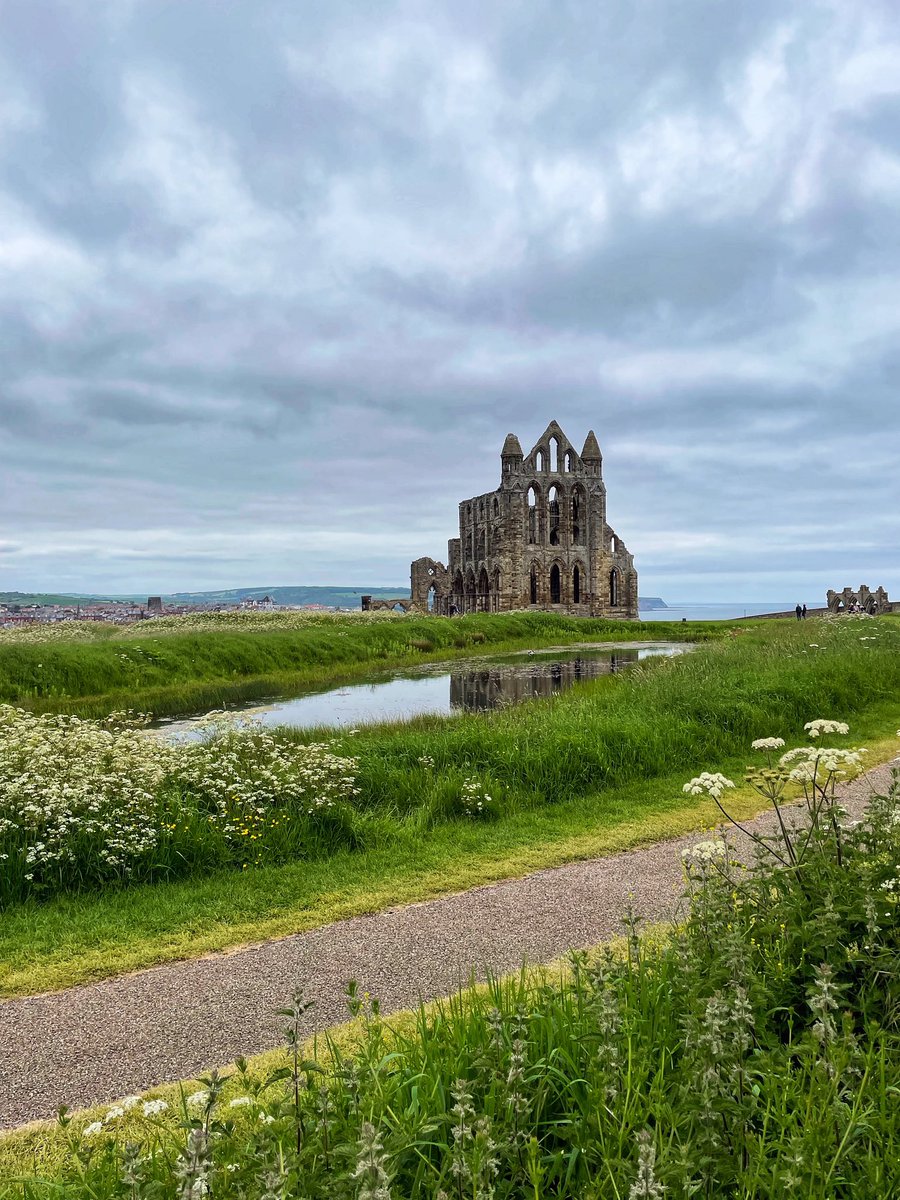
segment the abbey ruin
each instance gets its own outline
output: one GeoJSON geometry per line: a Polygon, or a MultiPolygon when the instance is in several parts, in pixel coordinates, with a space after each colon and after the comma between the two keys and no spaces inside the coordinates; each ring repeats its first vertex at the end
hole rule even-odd
{"type": "Polygon", "coordinates": [[[501,452],[501,478],[499,488],[459,503],[459,536],[448,541],[448,565],[424,556],[411,564],[411,596],[390,601],[363,596],[363,609],[393,609],[451,615],[474,612],[503,612],[522,609],[557,611],[583,616],[638,618],[638,583],[632,555],[607,522],[606,490],[602,477],[602,456],[594,432],[590,430],[579,455],[557,423],[553,420],[528,455],[524,455],[517,436],[508,434],[501,452]]]}

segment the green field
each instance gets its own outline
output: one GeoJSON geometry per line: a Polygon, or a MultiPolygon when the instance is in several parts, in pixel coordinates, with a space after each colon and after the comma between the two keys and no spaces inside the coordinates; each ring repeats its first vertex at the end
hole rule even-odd
{"type": "MultiPolygon", "coordinates": [[[[485,716],[427,719],[330,737],[330,752],[353,767],[354,794],[311,816],[306,799],[293,791],[291,758],[322,742],[323,734],[287,732],[254,744],[252,735],[229,735],[213,745],[203,787],[177,763],[161,777],[149,812],[136,811],[142,829],[158,824],[158,839],[117,874],[102,858],[102,838],[70,844],[78,862],[20,883],[30,898],[9,900],[0,929],[0,987],[8,994],[57,987],[142,965],[306,928],[329,920],[701,826],[714,815],[709,803],[693,805],[679,791],[684,778],[706,768],[740,775],[751,739],[777,732],[802,742],[804,721],[824,716],[850,720],[854,738],[871,743],[896,732],[900,710],[900,634],[895,620],[861,622],[762,623],[698,648],[680,659],[649,661],[629,674],[601,679],[558,696],[485,716]],[[251,842],[222,827],[211,791],[220,762],[232,763],[231,786],[258,808],[259,765],[286,761],[282,793],[268,796],[251,842]]],[[[401,622],[373,623],[373,643],[401,622]]]]}
{"type": "Polygon", "coordinates": [[[132,708],[158,716],[176,716],[334,685],[380,669],[526,647],[606,640],[704,640],[723,637],[728,627],[714,623],[631,622],[578,619],[539,613],[475,615],[462,618],[414,617],[387,613],[344,615],[288,613],[198,615],[159,619],[125,627],[91,622],[43,626],[23,631],[0,632],[0,701],[20,705],[36,712],[61,712],[99,718],[116,709],[132,708]]]}

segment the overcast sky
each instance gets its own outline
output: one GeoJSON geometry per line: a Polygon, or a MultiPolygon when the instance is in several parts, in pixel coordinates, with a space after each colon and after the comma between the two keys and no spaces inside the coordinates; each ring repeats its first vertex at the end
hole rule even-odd
{"type": "Polygon", "coordinates": [[[578,447],[592,426],[603,449],[610,521],[635,554],[643,592],[671,599],[822,600],[827,586],[883,585],[900,594],[900,396],[900,11],[895,0],[583,0],[422,0],[0,0],[0,589],[148,592],[272,584],[402,585],[413,556],[445,557],[461,499],[497,486],[503,436],[514,430],[527,450],[553,417],[578,447]]]}

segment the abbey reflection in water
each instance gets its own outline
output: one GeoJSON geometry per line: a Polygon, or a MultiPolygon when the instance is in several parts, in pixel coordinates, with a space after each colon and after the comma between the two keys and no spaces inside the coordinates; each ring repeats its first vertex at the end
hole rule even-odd
{"type": "Polygon", "coordinates": [[[579,682],[614,673],[637,662],[640,656],[638,650],[622,650],[600,657],[589,657],[531,663],[527,665],[486,667],[476,670],[452,670],[450,674],[450,708],[471,712],[491,710],[506,705],[514,705],[526,700],[549,697],[579,682]]]}

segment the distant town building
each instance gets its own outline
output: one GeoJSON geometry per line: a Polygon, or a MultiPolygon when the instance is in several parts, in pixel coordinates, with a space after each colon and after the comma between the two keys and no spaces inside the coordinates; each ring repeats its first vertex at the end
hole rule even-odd
{"type": "Polygon", "coordinates": [[[590,430],[579,455],[557,422],[552,421],[528,455],[524,455],[517,437],[509,433],[501,451],[500,487],[459,504],[459,536],[448,542],[448,566],[427,556],[411,563],[411,594],[409,598],[385,599],[362,596],[363,610],[394,609],[447,614],[531,609],[568,612],[575,615],[638,618],[638,579],[631,553],[607,522],[606,488],[602,478],[602,456],[594,432],[590,430]]]}
{"type": "Polygon", "coordinates": [[[147,610],[149,614],[157,616],[163,614],[163,606],[161,596],[149,596],[147,603],[147,610]]]}

